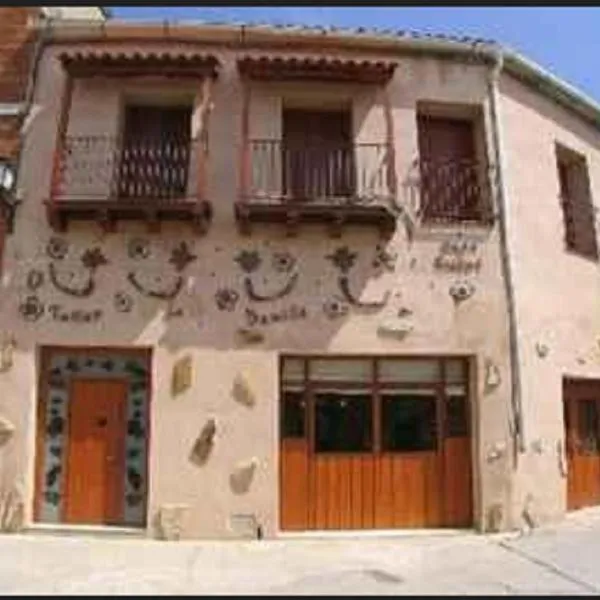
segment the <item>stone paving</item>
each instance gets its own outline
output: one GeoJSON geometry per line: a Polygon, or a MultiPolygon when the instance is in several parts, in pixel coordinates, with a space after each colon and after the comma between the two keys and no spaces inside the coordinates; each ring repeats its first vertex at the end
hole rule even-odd
{"type": "Polygon", "coordinates": [[[109,594],[246,594],[357,595],[492,594],[496,595],[543,594],[595,595],[600,593],[600,510],[595,509],[570,516],[559,525],[536,530],[526,535],[513,534],[485,536],[472,533],[401,535],[390,537],[346,537],[342,538],[265,540],[253,542],[161,542],[137,538],[114,538],[103,536],[30,533],[0,536],[0,594],[109,594]]]}

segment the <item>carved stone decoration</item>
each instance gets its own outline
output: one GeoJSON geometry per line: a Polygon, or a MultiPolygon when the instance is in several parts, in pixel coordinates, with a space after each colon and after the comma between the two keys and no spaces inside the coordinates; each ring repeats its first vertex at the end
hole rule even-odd
{"type": "Polygon", "coordinates": [[[204,425],[199,435],[195,441],[189,456],[189,461],[198,466],[203,466],[207,461],[211,453],[214,446],[214,440],[216,432],[216,422],[212,417],[204,425]]]}
{"type": "Polygon", "coordinates": [[[232,388],[232,395],[235,401],[247,407],[253,407],[256,403],[256,396],[252,388],[249,384],[247,375],[243,374],[237,374],[234,380],[232,388]]]}
{"type": "Polygon", "coordinates": [[[254,478],[255,473],[259,463],[258,458],[254,457],[248,461],[243,461],[237,464],[230,476],[230,486],[235,495],[239,495],[247,493],[254,478]]]}
{"type": "Polygon", "coordinates": [[[395,271],[395,264],[397,260],[397,255],[388,251],[386,247],[381,244],[377,244],[375,252],[375,257],[372,264],[373,268],[377,268],[382,267],[391,272],[395,271]]]}
{"type": "Polygon", "coordinates": [[[150,245],[148,241],[143,239],[138,238],[134,238],[129,241],[128,246],[128,256],[135,260],[142,260],[148,258],[150,254],[150,245]]]}
{"type": "Polygon", "coordinates": [[[91,271],[95,271],[99,266],[105,265],[109,262],[106,258],[99,247],[88,249],[82,254],[81,261],[84,267],[85,267],[91,271]]]}
{"type": "Polygon", "coordinates": [[[23,494],[20,488],[16,486],[7,492],[2,494],[0,501],[0,530],[6,533],[15,533],[20,531],[24,528],[25,505],[23,494]]]}
{"type": "Polygon", "coordinates": [[[380,337],[389,337],[401,341],[413,331],[413,325],[402,321],[384,321],[378,325],[377,332],[380,337]]]}
{"type": "Polygon", "coordinates": [[[171,256],[169,259],[169,263],[173,265],[175,269],[178,273],[182,272],[189,264],[197,260],[197,256],[191,253],[186,242],[182,240],[172,251],[171,256]]]}
{"type": "MultiPolygon", "coordinates": [[[[12,367],[14,362],[14,351],[16,348],[16,340],[13,335],[3,340],[0,346],[0,372],[5,372],[9,371],[12,367]]],[[[0,426],[0,436],[1,434],[1,424],[0,426]]]]}
{"type": "Polygon", "coordinates": [[[489,393],[495,389],[500,385],[501,381],[501,377],[499,368],[495,364],[490,358],[484,360],[484,389],[485,393],[489,393]]]}
{"type": "Polygon", "coordinates": [[[323,306],[323,311],[326,316],[329,320],[334,320],[342,317],[348,314],[349,309],[348,305],[344,302],[334,298],[325,302],[323,306]]]}
{"type": "Polygon", "coordinates": [[[350,251],[347,245],[339,248],[332,254],[326,256],[327,259],[331,261],[335,268],[339,270],[342,273],[347,273],[351,270],[355,263],[359,253],[350,251]]]}
{"type": "Polygon", "coordinates": [[[275,252],[273,255],[273,267],[276,272],[281,273],[289,273],[295,269],[296,263],[296,259],[291,253],[287,252],[275,252]]]}
{"type": "Polygon", "coordinates": [[[433,265],[436,269],[450,272],[463,273],[480,270],[482,262],[476,255],[478,248],[478,244],[476,240],[466,238],[463,234],[459,233],[453,239],[447,240],[441,244],[437,255],[434,260],[433,265]]]}
{"type": "Polygon", "coordinates": [[[377,310],[382,309],[388,303],[391,294],[389,290],[386,291],[381,301],[375,302],[362,302],[353,295],[350,289],[349,280],[347,276],[340,276],[338,279],[338,285],[344,299],[351,305],[359,308],[377,310]]]}
{"type": "Polygon", "coordinates": [[[543,359],[544,358],[549,354],[549,349],[547,345],[543,343],[539,342],[537,342],[535,346],[536,352],[539,357],[543,359]]]}
{"type": "Polygon", "coordinates": [[[44,283],[44,274],[41,270],[33,269],[28,273],[26,282],[27,288],[31,291],[35,291],[41,287],[44,283]]]}
{"type": "Polygon", "coordinates": [[[23,319],[30,322],[34,322],[40,319],[43,315],[45,311],[45,306],[36,295],[32,295],[25,298],[23,302],[21,302],[18,309],[20,314],[23,319]]]}
{"type": "Polygon", "coordinates": [[[171,383],[171,395],[174,397],[183,393],[191,387],[192,383],[192,359],[191,355],[187,355],[178,360],[173,367],[171,383]]]}
{"type": "Polygon", "coordinates": [[[405,318],[413,315],[413,311],[412,310],[405,307],[401,307],[398,311],[397,313],[397,317],[400,318],[405,318]]]}
{"type": "Polygon", "coordinates": [[[9,420],[4,417],[0,416],[0,447],[5,445],[13,435],[15,431],[15,427],[9,420]]]}
{"type": "Polygon", "coordinates": [[[122,313],[128,313],[132,311],[133,305],[133,300],[130,295],[123,292],[117,292],[114,296],[114,306],[116,311],[122,313]]]}
{"type": "Polygon", "coordinates": [[[75,287],[72,285],[66,285],[60,282],[56,269],[53,263],[49,263],[49,270],[50,280],[53,286],[59,291],[68,295],[79,298],[90,297],[93,293],[95,289],[95,280],[92,274],[90,273],[85,282],[81,287],[75,287]]]}
{"type": "Polygon", "coordinates": [[[180,276],[176,279],[173,285],[169,288],[159,290],[155,289],[150,289],[146,287],[138,281],[136,273],[131,270],[126,277],[131,284],[138,292],[147,297],[163,300],[172,300],[176,298],[181,291],[184,285],[184,279],[180,276]]]}
{"type": "Polygon", "coordinates": [[[250,344],[255,344],[263,342],[265,339],[265,335],[261,330],[254,328],[242,328],[237,329],[237,333],[242,342],[250,344]]]}
{"type": "Polygon", "coordinates": [[[176,541],[180,539],[185,528],[185,520],[190,508],[188,504],[165,504],[160,507],[155,516],[154,521],[154,526],[156,537],[161,540],[166,541],[176,541]]]}
{"type": "Polygon", "coordinates": [[[46,253],[48,257],[54,260],[62,260],[68,253],[69,248],[68,243],[64,240],[60,238],[52,237],[49,241],[46,247],[46,253]]]}
{"type": "Polygon", "coordinates": [[[254,272],[258,270],[261,266],[262,260],[258,251],[254,250],[242,250],[235,256],[234,260],[245,273],[249,274],[254,272]]]}
{"type": "Polygon", "coordinates": [[[270,294],[262,294],[256,291],[255,287],[250,277],[244,277],[244,289],[249,299],[254,302],[264,302],[277,300],[283,298],[292,292],[299,278],[298,273],[294,273],[283,287],[276,291],[270,294]]]}
{"type": "Polygon", "coordinates": [[[235,310],[237,303],[239,299],[239,294],[235,290],[228,288],[222,288],[216,291],[215,297],[215,301],[219,310],[224,311],[232,312],[235,310]]]}
{"type": "Polygon", "coordinates": [[[474,294],[475,290],[475,286],[471,282],[467,281],[455,281],[451,286],[449,290],[450,295],[457,304],[462,302],[468,299],[474,294]]]}

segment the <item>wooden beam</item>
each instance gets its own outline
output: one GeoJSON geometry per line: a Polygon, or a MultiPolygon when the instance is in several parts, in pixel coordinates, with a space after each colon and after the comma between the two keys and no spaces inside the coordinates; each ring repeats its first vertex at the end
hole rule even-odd
{"type": "Polygon", "coordinates": [[[209,116],[211,109],[211,102],[212,78],[204,78],[202,85],[202,102],[200,106],[200,122],[198,136],[198,142],[199,146],[198,150],[197,197],[199,202],[205,199],[206,191],[206,168],[209,154],[208,145],[208,128],[209,116]]]}
{"type": "Polygon", "coordinates": [[[73,79],[66,71],[57,125],[57,130],[54,155],[53,160],[53,166],[50,195],[50,199],[54,200],[59,193],[61,184],[61,169],[71,106],[73,90],[73,79]]]}
{"type": "Polygon", "coordinates": [[[381,93],[383,104],[386,135],[387,157],[386,165],[387,169],[387,181],[390,195],[396,203],[397,197],[397,178],[396,171],[394,126],[392,110],[389,95],[386,89],[383,89],[381,93]]]}
{"type": "Polygon", "coordinates": [[[250,191],[250,156],[249,133],[250,101],[250,86],[249,82],[246,78],[242,78],[242,96],[241,119],[241,137],[239,174],[240,172],[240,185],[239,200],[244,201],[248,198],[250,191]]]}

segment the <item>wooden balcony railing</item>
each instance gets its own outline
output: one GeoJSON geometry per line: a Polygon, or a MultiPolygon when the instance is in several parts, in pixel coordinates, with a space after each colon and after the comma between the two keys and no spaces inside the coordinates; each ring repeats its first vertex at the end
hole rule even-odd
{"type": "Polygon", "coordinates": [[[389,200],[391,195],[389,176],[389,152],[386,143],[371,143],[313,147],[307,146],[294,146],[278,140],[251,140],[249,144],[249,165],[250,175],[246,198],[254,202],[276,203],[351,204],[367,205],[389,200]]]}
{"type": "Polygon", "coordinates": [[[241,176],[242,186],[239,200],[236,204],[236,218],[242,233],[250,233],[252,223],[285,223],[292,235],[300,223],[325,223],[331,226],[331,235],[341,235],[341,227],[346,224],[376,227],[386,236],[394,230],[397,220],[390,208],[394,193],[393,153],[387,143],[309,146],[288,144],[278,140],[251,140],[246,144],[241,176]]]}
{"type": "Polygon", "coordinates": [[[422,223],[464,223],[469,222],[487,224],[493,220],[493,212],[491,178],[494,172],[493,167],[476,160],[430,161],[423,159],[415,161],[416,181],[416,194],[412,194],[413,209],[422,223]]]}
{"type": "Polygon", "coordinates": [[[95,218],[101,214],[103,219],[139,219],[148,216],[153,220],[210,218],[210,207],[204,197],[205,149],[199,140],[166,136],[154,139],[142,137],[124,142],[118,138],[106,136],[67,136],[62,144],[57,166],[57,172],[48,206],[55,218],[95,218]]]}

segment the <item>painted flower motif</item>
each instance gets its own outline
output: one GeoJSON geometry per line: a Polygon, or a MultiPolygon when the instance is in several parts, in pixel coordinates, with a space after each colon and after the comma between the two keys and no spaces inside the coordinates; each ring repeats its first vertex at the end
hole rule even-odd
{"type": "Polygon", "coordinates": [[[239,299],[239,294],[234,290],[226,288],[222,288],[217,291],[215,295],[215,299],[217,306],[220,311],[226,311],[231,312],[235,310],[237,303],[239,299]]]}
{"type": "Polygon", "coordinates": [[[238,253],[234,259],[245,273],[250,273],[254,272],[259,269],[262,261],[260,257],[259,252],[255,250],[250,251],[248,250],[243,250],[238,253]]]}
{"type": "Polygon", "coordinates": [[[343,273],[347,273],[354,265],[358,254],[349,250],[348,246],[344,246],[339,248],[332,254],[326,256],[326,258],[332,262],[335,267],[343,273]]]}
{"type": "Polygon", "coordinates": [[[129,257],[135,260],[141,260],[147,258],[150,254],[150,246],[147,240],[141,239],[139,238],[135,238],[129,241],[128,248],[128,253],[129,257]]]}
{"type": "Polygon", "coordinates": [[[130,295],[123,292],[117,292],[114,297],[114,306],[116,311],[122,313],[128,313],[132,311],[133,305],[133,300],[130,295]]]}
{"type": "Polygon", "coordinates": [[[183,241],[173,249],[169,261],[170,264],[174,265],[176,271],[179,272],[183,271],[189,264],[197,259],[197,256],[191,253],[185,241],[183,241]]]}
{"type": "Polygon", "coordinates": [[[23,319],[30,322],[35,322],[45,313],[45,306],[39,299],[37,296],[28,296],[19,306],[19,312],[23,319]]]}
{"type": "Polygon", "coordinates": [[[294,268],[296,264],[296,260],[294,256],[289,252],[285,251],[286,252],[275,252],[273,255],[273,267],[276,272],[281,273],[287,273],[291,272],[294,268]]]}
{"type": "Polygon", "coordinates": [[[329,320],[333,320],[345,316],[348,312],[348,306],[343,302],[336,299],[330,299],[324,303],[323,307],[323,311],[329,320]]]}
{"type": "Polygon", "coordinates": [[[96,270],[99,266],[108,264],[108,261],[103,254],[100,248],[95,248],[91,249],[87,249],[82,256],[81,259],[83,266],[91,270],[96,270]]]}
{"type": "Polygon", "coordinates": [[[373,268],[378,268],[383,266],[386,270],[390,271],[394,271],[395,267],[395,263],[397,259],[397,255],[390,252],[382,245],[378,244],[375,250],[375,257],[372,264],[373,268]]]}
{"type": "Polygon", "coordinates": [[[60,238],[52,237],[49,241],[46,247],[46,253],[48,257],[57,260],[62,260],[67,255],[68,251],[68,243],[64,240],[60,238]]]}
{"type": "Polygon", "coordinates": [[[41,270],[33,269],[28,273],[27,278],[27,288],[32,291],[36,290],[42,286],[44,282],[44,274],[41,270]]]}

